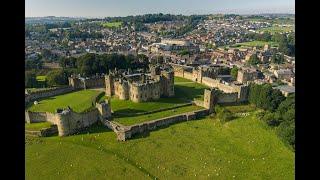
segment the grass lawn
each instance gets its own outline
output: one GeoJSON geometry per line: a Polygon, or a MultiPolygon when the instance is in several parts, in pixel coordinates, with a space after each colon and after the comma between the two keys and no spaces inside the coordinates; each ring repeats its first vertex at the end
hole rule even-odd
{"type": "Polygon", "coordinates": [[[176,84],[175,86],[175,90],[176,98],[178,98],[185,99],[190,101],[194,98],[201,100],[203,100],[204,96],[204,89],[206,89],[210,87],[197,83],[189,83],[187,84],[176,84]]]}
{"type": "Polygon", "coordinates": [[[273,26],[275,27],[261,28],[260,27],[259,31],[268,31],[272,34],[276,33],[276,32],[278,33],[283,32],[287,32],[293,30],[295,30],[295,27],[294,26],[290,27],[281,27],[273,26]]]}
{"type": "Polygon", "coordinates": [[[233,179],[275,179],[290,180],[295,178],[295,155],[274,133],[267,125],[253,115],[235,119],[222,125],[215,119],[206,118],[202,120],[189,121],[172,125],[170,127],[158,129],[138,136],[126,142],[117,142],[115,133],[103,126],[95,126],[78,135],[63,137],[56,136],[43,138],[26,136],[25,154],[25,178],[34,180],[46,178],[51,179],[152,179],[156,177],[160,179],[233,179]]]}
{"type": "Polygon", "coordinates": [[[25,123],[25,130],[39,130],[43,128],[47,128],[51,127],[52,123],[48,122],[40,122],[38,123],[30,123],[32,124],[25,123]]]}
{"type": "Polygon", "coordinates": [[[175,84],[176,83],[187,82],[194,82],[188,79],[183,78],[175,76],[174,79],[175,84]]]}
{"type": "Polygon", "coordinates": [[[123,23],[121,22],[114,22],[110,23],[107,23],[103,24],[103,26],[108,27],[118,27],[123,23]]]}
{"type": "Polygon", "coordinates": [[[131,125],[144,122],[153,120],[161,118],[175,115],[187,112],[189,112],[197,110],[204,109],[203,107],[197,106],[185,106],[187,107],[176,108],[178,109],[164,111],[146,115],[135,116],[131,117],[115,117],[115,119],[113,119],[123,125],[131,125]]]}
{"type": "Polygon", "coordinates": [[[239,46],[246,47],[261,46],[264,46],[266,44],[271,44],[271,46],[278,46],[280,45],[276,42],[272,42],[256,41],[252,41],[250,42],[246,42],[233,44],[227,45],[225,46],[230,46],[230,47],[234,46],[239,47],[239,46]]]}
{"type": "MultiPolygon", "coordinates": [[[[115,98],[111,98],[111,106],[114,113],[119,115],[122,114],[137,114],[152,111],[157,110],[161,108],[162,109],[171,107],[184,104],[190,102],[182,99],[172,98],[161,98],[157,101],[143,102],[139,103],[135,103],[130,100],[122,100],[115,98]]],[[[103,96],[100,100],[100,101],[104,100],[109,97],[103,96]]]]}
{"type": "Polygon", "coordinates": [[[49,87],[47,88],[27,88],[25,89],[32,91],[30,92],[35,92],[43,90],[45,90],[54,89],[49,87]]]}
{"type": "Polygon", "coordinates": [[[45,81],[46,80],[46,76],[36,76],[36,80],[39,81],[45,81]]]}
{"type": "Polygon", "coordinates": [[[272,20],[260,18],[246,18],[242,20],[248,21],[252,21],[267,22],[271,23],[284,24],[295,24],[295,19],[289,18],[291,19],[272,19],[272,20]]]}
{"type": "Polygon", "coordinates": [[[69,106],[76,112],[82,112],[87,110],[93,108],[92,103],[92,102],[97,94],[99,94],[99,91],[93,90],[80,90],[82,91],[78,91],[66,94],[51,97],[43,99],[44,100],[38,100],[39,104],[36,105],[32,104],[28,108],[28,110],[35,112],[54,112],[58,108],[65,108],[69,106]]]}

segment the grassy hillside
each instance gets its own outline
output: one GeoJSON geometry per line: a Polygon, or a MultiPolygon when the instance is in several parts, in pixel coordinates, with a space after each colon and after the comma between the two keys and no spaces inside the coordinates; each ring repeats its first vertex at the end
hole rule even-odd
{"type": "Polygon", "coordinates": [[[25,153],[26,179],[59,179],[152,179],[156,177],[160,179],[233,179],[294,179],[295,163],[294,154],[274,133],[266,124],[251,114],[250,116],[238,118],[222,125],[215,119],[206,118],[202,120],[189,121],[177,124],[137,136],[133,139],[125,142],[117,142],[115,133],[102,126],[96,126],[78,135],[64,137],[32,138],[28,136],[25,153]]]}

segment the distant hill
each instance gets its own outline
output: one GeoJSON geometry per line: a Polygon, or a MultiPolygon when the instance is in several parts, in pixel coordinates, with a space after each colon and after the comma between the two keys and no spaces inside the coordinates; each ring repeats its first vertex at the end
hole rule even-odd
{"type": "Polygon", "coordinates": [[[81,17],[62,17],[50,16],[46,16],[44,17],[25,17],[25,23],[28,24],[41,24],[50,23],[65,22],[69,22],[83,20],[87,18],[81,17]]]}

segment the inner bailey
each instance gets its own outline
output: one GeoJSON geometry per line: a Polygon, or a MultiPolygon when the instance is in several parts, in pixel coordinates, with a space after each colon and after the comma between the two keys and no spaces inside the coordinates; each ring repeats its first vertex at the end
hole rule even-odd
{"type": "Polygon", "coordinates": [[[149,65],[150,73],[143,73],[133,72],[129,69],[128,71],[122,70],[110,70],[108,74],[105,76],[106,96],[115,96],[122,100],[131,100],[136,103],[153,100],[157,100],[161,97],[170,97],[174,96],[174,74],[173,70],[165,66],[155,65],[149,65]]]}

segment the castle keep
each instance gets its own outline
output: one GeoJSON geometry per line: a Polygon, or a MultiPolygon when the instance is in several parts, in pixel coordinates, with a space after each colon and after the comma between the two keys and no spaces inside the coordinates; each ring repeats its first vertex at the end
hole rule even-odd
{"type": "Polygon", "coordinates": [[[165,66],[155,65],[149,65],[150,73],[141,73],[133,72],[129,69],[128,71],[120,70],[110,70],[109,74],[105,75],[106,96],[115,96],[122,100],[131,100],[136,103],[152,100],[157,100],[161,97],[169,97],[174,96],[174,71],[170,68],[165,66]]]}

